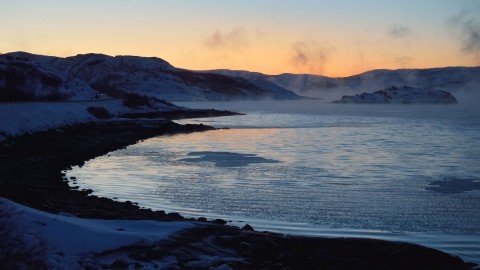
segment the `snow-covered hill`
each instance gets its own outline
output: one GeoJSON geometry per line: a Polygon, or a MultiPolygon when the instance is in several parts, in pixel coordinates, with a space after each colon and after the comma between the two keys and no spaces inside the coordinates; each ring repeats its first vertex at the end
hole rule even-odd
{"type": "Polygon", "coordinates": [[[440,90],[431,90],[419,88],[415,88],[406,86],[398,87],[393,86],[389,88],[371,93],[363,92],[365,93],[348,96],[344,96],[339,100],[335,102],[340,103],[378,103],[411,104],[454,104],[458,101],[448,92],[440,90]]]}
{"type": "Polygon", "coordinates": [[[418,88],[443,90],[453,93],[461,100],[470,99],[472,95],[480,102],[480,67],[452,67],[424,69],[374,70],[353,76],[337,78],[305,74],[291,74],[269,75],[255,72],[228,70],[194,71],[176,68],[160,58],[128,56],[111,56],[100,54],[86,54],[63,58],[30,54],[23,52],[0,54],[0,100],[20,98],[27,99],[54,100],[83,100],[94,99],[106,95],[112,97],[120,97],[127,93],[135,93],[152,96],[172,101],[206,101],[276,99],[297,99],[303,96],[335,100],[344,95],[354,95],[374,89],[382,89],[395,85],[407,85],[418,88]]]}
{"type": "Polygon", "coordinates": [[[30,55],[22,53],[14,53],[10,54],[0,55],[0,101],[7,101],[22,100],[26,101],[37,100],[54,101],[77,100],[91,100],[98,96],[97,91],[84,81],[78,79],[68,75],[68,73],[50,67],[47,63],[55,58],[50,57],[30,55]]]}
{"type": "Polygon", "coordinates": [[[126,93],[136,93],[173,101],[232,100],[283,99],[296,99],[301,98],[294,93],[268,81],[259,81],[207,72],[198,72],[175,68],[162,59],[152,57],[118,56],[114,57],[100,54],[86,54],[63,58],[37,55],[21,52],[0,55],[0,95],[8,97],[16,94],[33,96],[33,98],[51,100],[46,97],[58,94],[64,99],[92,99],[103,94],[113,97],[121,97],[126,93]]]}
{"type": "Polygon", "coordinates": [[[248,79],[263,80],[271,82],[281,87],[293,91],[299,95],[321,98],[328,100],[335,100],[344,95],[352,95],[357,94],[375,89],[383,89],[395,85],[408,85],[414,87],[428,89],[438,89],[447,91],[465,99],[473,97],[480,101],[480,67],[447,67],[443,68],[417,69],[381,70],[374,70],[348,77],[336,78],[315,75],[303,74],[291,74],[269,75],[246,71],[218,70],[210,71],[220,74],[231,76],[236,76],[248,79]]]}

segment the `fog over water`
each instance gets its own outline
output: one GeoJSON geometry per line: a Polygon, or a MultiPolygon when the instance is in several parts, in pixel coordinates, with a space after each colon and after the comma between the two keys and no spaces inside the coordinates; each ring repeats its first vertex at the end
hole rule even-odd
{"type": "Polygon", "coordinates": [[[231,128],[198,133],[153,138],[89,161],[82,168],[76,167],[66,173],[77,178],[79,187],[93,189],[97,195],[138,202],[142,206],[179,212],[186,216],[222,217],[240,225],[249,222],[256,228],[308,235],[358,236],[411,241],[442,249],[472,260],[480,258],[480,108],[473,105],[355,105],[326,103],[316,100],[298,101],[218,103],[181,103],[187,107],[228,109],[248,113],[242,116],[182,120],[181,123],[202,123],[214,126],[231,128]]]}

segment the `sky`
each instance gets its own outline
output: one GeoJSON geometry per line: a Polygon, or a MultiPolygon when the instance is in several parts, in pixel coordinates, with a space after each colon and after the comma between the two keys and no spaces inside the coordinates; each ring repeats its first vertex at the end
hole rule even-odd
{"type": "Polygon", "coordinates": [[[229,69],[256,71],[268,74],[291,73],[306,73],[337,77],[349,76],[374,69],[425,68],[451,66],[480,66],[480,0],[364,0],[244,0],[240,1],[226,0],[85,0],[79,1],[57,0],[0,0],[0,53],[19,51],[64,57],[85,53],[101,53],[111,55],[131,55],[160,57],[177,67],[196,70],[229,69]]]}

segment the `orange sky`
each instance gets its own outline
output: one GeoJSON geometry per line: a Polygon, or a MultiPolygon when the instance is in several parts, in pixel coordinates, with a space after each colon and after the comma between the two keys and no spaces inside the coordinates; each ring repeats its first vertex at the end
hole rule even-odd
{"type": "Polygon", "coordinates": [[[480,41],[474,37],[480,30],[480,21],[476,15],[480,13],[480,1],[470,0],[458,0],[386,1],[382,0],[362,1],[351,0],[327,1],[260,0],[234,1],[210,0],[155,1],[151,0],[135,1],[110,0],[96,1],[86,0],[80,2],[52,0],[40,1],[28,0],[10,1],[0,0],[0,52],[22,51],[59,56],[66,56],[91,52],[120,55],[158,56],[178,67],[201,70],[226,68],[256,71],[269,74],[288,73],[310,73],[337,77],[357,74],[371,69],[424,68],[448,66],[472,66],[480,64],[480,41]]]}

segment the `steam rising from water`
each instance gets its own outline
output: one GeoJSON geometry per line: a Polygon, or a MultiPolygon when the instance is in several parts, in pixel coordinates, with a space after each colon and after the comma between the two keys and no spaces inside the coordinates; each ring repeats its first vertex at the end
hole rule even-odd
{"type": "Polygon", "coordinates": [[[325,67],[328,61],[332,55],[333,49],[328,49],[320,45],[313,41],[297,41],[292,46],[292,52],[291,61],[300,73],[321,74],[325,73],[325,67]]]}
{"type": "Polygon", "coordinates": [[[413,87],[447,91],[454,95],[461,103],[476,103],[480,104],[480,68],[463,68],[450,69],[447,68],[443,69],[433,69],[427,70],[415,69],[393,70],[376,70],[367,72],[362,74],[344,78],[332,78],[320,76],[308,75],[296,75],[286,74],[271,78],[269,80],[300,95],[324,99],[326,101],[332,101],[340,99],[344,95],[352,95],[367,92],[373,92],[393,86],[408,86],[413,87]]]}
{"type": "Polygon", "coordinates": [[[392,37],[399,38],[403,38],[407,37],[411,34],[411,30],[409,27],[402,25],[393,25],[389,31],[389,33],[392,37]]]}
{"type": "Polygon", "coordinates": [[[460,35],[462,46],[462,51],[467,54],[475,57],[477,64],[480,64],[480,21],[478,15],[480,11],[480,6],[476,6],[462,11],[456,16],[448,20],[447,23],[454,27],[454,29],[458,30],[460,35]]]}

